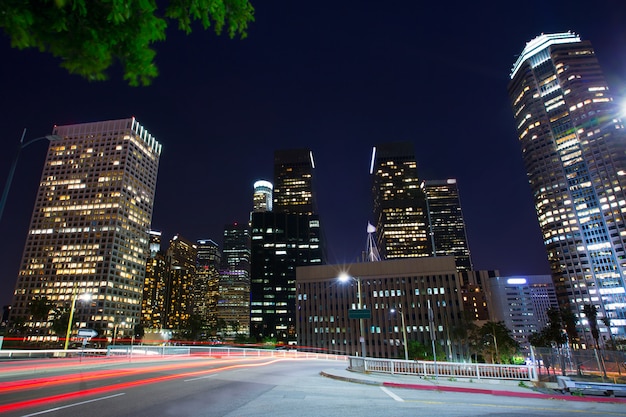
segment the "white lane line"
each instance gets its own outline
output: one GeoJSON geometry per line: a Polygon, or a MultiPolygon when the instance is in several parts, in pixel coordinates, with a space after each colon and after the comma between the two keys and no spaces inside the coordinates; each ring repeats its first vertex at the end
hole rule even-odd
{"type": "Polygon", "coordinates": [[[188,382],[193,381],[200,380],[213,377],[217,375],[216,374],[212,374],[210,375],[199,377],[188,379],[183,380],[184,382],[188,382]]]}
{"type": "Polygon", "coordinates": [[[400,402],[404,402],[404,400],[400,397],[384,387],[380,387],[380,389],[396,401],[400,402]]]}
{"type": "Polygon", "coordinates": [[[60,407],[56,407],[51,409],[45,410],[38,412],[21,416],[22,417],[28,417],[40,415],[65,409],[77,406],[108,399],[120,396],[126,393],[120,393],[118,394],[112,395],[104,397],[94,399],[80,402],[60,407]]]}

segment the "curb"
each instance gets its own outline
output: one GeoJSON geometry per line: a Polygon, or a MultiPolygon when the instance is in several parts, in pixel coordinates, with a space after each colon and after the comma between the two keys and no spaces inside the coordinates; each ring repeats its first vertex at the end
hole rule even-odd
{"type": "Polygon", "coordinates": [[[496,390],[476,388],[455,387],[449,386],[412,384],[388,382],[380,382],[364,379],[345,377],[340,376],[321,371],[319,375],[332,379],[361,384],[396,388],[420,390],[482,394],[501,396],[525,398],[560,400],[582,402],[621,403],[626,404],[626,398],[604,397],[589,397],[561,394],[550,394],[530,392],[528,393],[503,390],[496,390]]]}

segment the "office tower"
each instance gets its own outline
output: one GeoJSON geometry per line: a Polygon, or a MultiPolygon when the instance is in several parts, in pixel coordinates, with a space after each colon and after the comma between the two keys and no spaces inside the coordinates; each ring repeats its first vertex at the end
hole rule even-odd
{"type": "Polygon", "coordinates": [[[315,211],[313,184],[314,159],[310,150],[276,150],[274,160],[274,201],[273,212],[253,212],[251,216],[251,252],[250,335],[259,340],[274,338],[280,342],[296,342],[295,307],[295,297],[296,267],[306,265],[322,263],[323,245],[321,241],[320,220],[315,211]]]}
{"type": "Polygon", "coordinates": [[[454,256],[458,271],[472,270],[472,265],[464,220],[461,208],[458,186],[455,178],[445,180],[425,180],[422,185],[426,197],[429,231],[434,256],[454,256]]]}
{"type": "Polygon", "coordinates": [[[252,245],[251,304],[250,309],[251,335],[261,342],[266,338],[275,338],[278,342],[296,342],[296,268],[305,265],[318,265],[322,263],[322,252],[320,242],[320,229],[319,220],[316,215],[301,215],[284,213],[256,212],[252,214],[252,245]]]}
{"type": "Polygon", "coordinates": [[[196,261],[196,273],[193,286],[192,293],[193,306],[192,311],[202,328],[201,334],[197,335],[197,339],[206,339],[210,336],[211,330],[217,328],[217,308],[219,297],[219,290],[221,253],[218,244],[210,239],[198,239],[196,243],[197,256],[196,261]]]}
{"type": "Polygon", "coordinates": [[[308,214],[312,214],[317,211],[316,209],[313,191],[313,170],[315,166],[312,152],[307,149],[296,149],[292,150],[281,150],[275,151],[274,160],[274,205],[273,210],[277,212],[308,214]]]}
{"type": "Polygon", "coordinates": [[[377,245],[383,259],[388,259],[407,257],[432,256],[431,242],[428,233],[428,228],[425,195],[420,186],[413,144],[409,142],[397,142],[378,145],[373,148],[370,170],[372,177],[372,191],[375,227],[377,231],[377,245]]]}
{"type": "Polygon", "coordinates": [[[484,286],[489,306],[490,320],[495,322],[503,321],[513,337],[527,354],[530,352],[530,345],[527,338],[533,333],[538,333],[550,322],[546,312],[550,308],[558,308],[558,304],[555,289],[550,275],[530,275],[528,276],[502,277],[491,277],[484,281],[484,286]]]}
{"type": "Polygon", "coordinates": [[[272,211],[273,207],[273,185],[271,182],[263,180],[259,180],[254,183],[253,206],[253,212],[262,211],[272,211]]]}
{"type": "Polygon", "coordinates": [[[161,145],[133,118],[53,127],[53,133],[63,138],[50,143],[29,228],[13,299],[13,322],[23,320],[30,333],[49,334],[53,321],[60,319],[52,311],[74,311],[74,319],[70,325],[73,335],[80,326],[98,329],[100,337],[111,337],[116,323],[123,320],[131,330],[139,321],[147,257],[149,253],[148,234],[151,222],[161,145]],[[33,315],[30,306],[42,299],[52,303],[51,311],[47,317],[33,315]],[[83,293],[91,296],[90,301],[82,301],[83,293]]]}
{"type": "Polygon", "coordinates": [[[568,308],[579,318],[577,329],[581,344],[594,345],[582,307],[587,304],[597,306],[601,340],[610,339],[609,330],[614,336],[626,337],[626,318],[625,247],[626,231],[624,209],[626,202],[626,140],[622,122],[618,117],[618,106],[614,101],[590,42],[581,39],[577,34],[569,33],[542,34],[527,43],[512,69],[508,88],[523,158],[560,306],[568,308]]]}
{"type": "Polygon", "coordinates": [[[223,335],[230,337],[240,335],[248,336],[250,331],[250,263],[251,259],[250,232],[248,225],[239,223],[234,223],[224,226],[223,245],[223,255],[220,269],[219,290],[219,301],[217,307],[217,315],[223,335]]]}
{"type": "Polygon", "coordinates": [[[297,268],[297,323],[298,345],[319,352],[359,356],[363,353],[360,338],[364,339],[366,357],[391,358],[404,358],[404,346],[412,341],[417,341],[430,348],[432,339],[449,359],[460,359],[463,354],[460,344],[451,339],[455,329],[462,325],[462,310],[459,290],[460,286],[453,256],[396,259],[340,265],[305,266],[297,268]],[[338,277],[343,270],[353,279],[341,283],[338,277]],[[360,303],[363,311],[355,311],[360,303]]]}
{"type": "Polygon", "coordinates": [[[196,268],[197,248],[195,244],[179,235],[175,235],[170,241],[166,254],[168,273],[168,283],[166,293],[166,318],[167,328],[177,332],[188,327],[190,317],[193,312],[193,286],[196,275],[196,268]]]}
{"type": "Polygon", "coordinates": [[[142,299],[141,305],[142,307],[140,324],[146,329],[159,329],[166,328],[166,324],[165,320],[166,314],[165,306],[166,300],[166,294],[168,283],[168,275],[167,262],[165,254],[161,248],[161,243],[162,233],[158,231],[149,230],[149,242],[150,254],[147,260],[142,299]]]}

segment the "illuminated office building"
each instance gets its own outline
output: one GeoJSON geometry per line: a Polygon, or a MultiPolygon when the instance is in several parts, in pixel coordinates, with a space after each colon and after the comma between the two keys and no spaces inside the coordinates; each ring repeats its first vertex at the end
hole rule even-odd
{"type": "Polygon", "coordinates": [[[198,239],[196,242],[196,249],[197,253],[196,262],[196,270],[192,293],[193,305],[192,312],[201,319],[205,327],[203,333],[204,335],[208,336],[210,328],[215,328],[217,324],[217,308],[219,296],[219,285],[220,275],[219,271],[221,259],[221,255],[219,245],[211,239],[198,239]]]}
{"type": "Polygon", "coordinates": [[[273,185],[271,182],[263,180],[259,180],[254,183],[253,204],[253,212],[262,211],[272,211],[273,207],[273,185]]]}
{"type": "Polygon", "coordinates": [[[225,322],[226,328],[221,330],[228,336],[249,335],[250,327],[250,261],[251,256],[250,239],[250,230],[247,224],[233,223],[224,226],[223,245],[223,256],[220,268],[219,291],[219,301],[217,307],[217,317],[225,322]]]}
{"type": "Polygon", "coordinates": [[[146,265],[149,252],[148,232],[151,222],[161,145],[133,118],[53,127],[53,133],[62,139],[50,143],[29,228],[13,299],[12,321],[24,321],[29,333],[48,334],[54,318],[53,312],[43,317],[34,317],[29,306],[45,298],[57,309],[70,311],[74,295],[91,294],[89,302],[76,299],[72,334],[80,327],[99,328],[101,337],[111,337],[116,323],[123,319],[129,330],[139,323],[146,265]]]}
{"type": "Polygon", "coordinates": [[[588,346],[592,343],[588,322],[583,313],[583,306],[588,303],[597,306],[601,340],[610,340],[609,330],[614,336],[626,337],[626,284],[625,280],[626,258],[625,247],[626,231],[624,211],[626,207],[626,139],[622,122],[618,116],[618,105],[614,101],[591,44],[574,33],[541,34],[528,42],[512,68],[508,90],[513,109],[518,138],[559,303],[563,307],[569,308],[579,318],[578,331],[582,343],[588,346]]]}
{"type": "Polygon", "coordinates": [[[196,277],[196,269],[197,247],[195,243],[179,235],[175,235],[170,241],[166,254],[168,273],[165,308],[167,328],[174,330],[186,328],[190,317],[194,312],[194,300],[193,287],[196,277]]]}
{"type": "Polygon", "coordinates": [[[425,196],[420,184],[413,144],[409,142],[398,142],[378,145],[373,148],[370,170],[372,177],[372,191],[375,225],[377,232],[377,245],[383,259],[410,257],[432,256],[432,250],[431,241],[428,235],[428,225],[425,196]]]}
{"type": "Polygon", "coordinates": [[[496,322],[502,321],[511,332],[512,337],[516,340],[526,353],[530,352],[530,345],[527,338],[533,333],[538,333],[550,322],[546,311],[550,308],[559,308],[554,287],[550,275],[530,275],[528,276],[504,277],[497,276],[486,279],[483,283],[487,297],[489,308],[490,320],[496,322]]]}
{"type": "Polygon", "coordinates": [[[251,213],[251,273],[250,296],[250,335],[260,340],[270,337],[286,343],[296,341],[295,307],[296,287],[296,267],[304,265],[321,264],[323,249],[321,237],[319,216],[315,212],[313,185],[314,160],[311,151],[302,149],[276,151],[274,159],[274,202],[273,211],[259,211],[251,213]]]}
{"type": "Polygon", "coordinates": [[[423,189],[426,196],[429,231],[434,256],[454,256],[458,271],[472,270],[472,265],[464,220],[461,208],[458,186],[455,178],[445,180],[424,180],[423,189]]]}
{"type": "Polygon", "coordinates": [[[162,232],[150,230],[149,233],[149,242],[150,254],[147,261],[142,300],[141,318],[140,323],[145,329],[161,329],[166,327],[164,320],[165,318],[165,305],[167,286],[167,263],[165,254],[161,249],[161,242],[162,232]]]}
{"type": "Polygon", "coordinates": [[[274,156],[274,187],[273,191],[274,201],[273,211],[279,212],[305,214],[313,214],[316,210],[313,189],[313,170],[315,166],[312,152],[307,149],[295,149],[291,150],[276,150],[274,156]]]}

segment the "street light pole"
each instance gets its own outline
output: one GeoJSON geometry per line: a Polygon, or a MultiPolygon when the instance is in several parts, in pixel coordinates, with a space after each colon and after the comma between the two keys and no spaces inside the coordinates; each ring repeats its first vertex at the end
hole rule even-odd
{"type": "Polygon", "coordinates": [[[76,303],[79,298],[85,300],[91,299],[91,294],[87,293],[82,294],[79,296],[75,289],[72,296],[71,302],[70,313],[67,328],[65,342],[64,346],[64,350],[68,349],[69,342],[72,328],[74,312],[76,307],[76,303]]]}
{"type": "Polygon", "coordinates": [[[404,350],[404,354],[405,360],[408,360],[408,351],[407,338],[405,321],[405,317],[403,312],[401,309],[397,310],[395,309],[391,309],[392,314],[393,313],[397,311],[400,313],[402,329],[403,340],[404,350]]]}
{"type": "MultiPolygon", "coordinates": [[[[345,282],[351,279],[357,282],[357,292],[358,306],[358,310],[362,310],[363,303],[362,302],[362,298],[361,281],[360,277],[355,277],[351,276],[346,273],[342,273],[339,277],[339,281],[345,282]]],[[[359,316],[359,321],[360,333],[359,337],[361,346],[361,354],[364,359],[366,356],[365,335],[363,318],[359,316]]]]}
{"type": "Polygon", "coordinates": [[[10,169],[0,201],[0,220],[1,220],[4,209],[9,192],[12,181],[14,175],[21,150],[27,146],[33,143],[44,139],[48,139],[50,141],[60,140],[62,138],[57,135],[48,135],[41,137],[33,139],[27,142],[24,142],[25,133],[27,132],[25,128],[20,140],[19,146],[18,146],[14,157],[10,169]]]}

